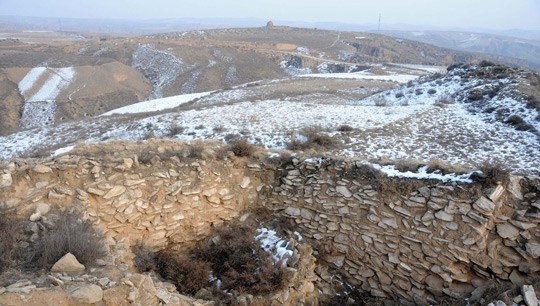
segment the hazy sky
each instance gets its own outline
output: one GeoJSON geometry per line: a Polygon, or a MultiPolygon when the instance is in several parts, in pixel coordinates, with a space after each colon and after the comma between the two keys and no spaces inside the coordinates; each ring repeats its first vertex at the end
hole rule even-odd
{"type": "Polygon", "coordinates": [[[0,0],[0,15],[59,17],[110,18],[144,19],[189,17],[194,18],[259,18],[272,20],[340,22],[358,24],[376,23],[381,12],[383,24],[404,23],[414,25],[448,26],[466,28],[507,29],[519,28],[533,30],[540,30],[540,0],[219,0],[84,0],[0,0]]]}

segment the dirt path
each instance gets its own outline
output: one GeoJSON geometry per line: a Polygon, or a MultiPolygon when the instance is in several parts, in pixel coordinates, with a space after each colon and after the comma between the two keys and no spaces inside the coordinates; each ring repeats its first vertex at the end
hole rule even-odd
{"type": "Polygon", "coordinates": [[[338,33],[336,40],[328,47],[324,49],[329,49],[333,47],[340,41],[341,33],[342,32],[338,32],[338,33]]]}

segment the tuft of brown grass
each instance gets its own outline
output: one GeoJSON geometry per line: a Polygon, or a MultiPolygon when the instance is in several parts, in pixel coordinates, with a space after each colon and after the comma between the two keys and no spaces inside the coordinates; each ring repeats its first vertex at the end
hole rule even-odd
{"type": "Polygon", "coordinates": [[[235,296],[246,293],[255,295],[271,293],[281,289],[285,286],[286,280],[281,262],[274,262],[272,256],[263,250],[254,238],[255,231],[253,227],[234,225],[235,226],[218,228],[212,238],[198,242],[194,247],[188,250],[182,250],[172,247],[153,253],[140,245],[134,247],[135,259],[136,266],[141,272],[153,270],[166,279],[174,283],[180,292],[193,295],[201,289],[211,289],[216,297],[227,300],[230,296],[224,295],[224,291],[231,293],[235,296]],[[219,285],[213,280],[220,280],[219,285]]]}
{"type": "Polygon", "coordinates": [[[27,265],[37,269],[48,269],[57,261],[67,253],[72,253],[82,264],[89,265],[94,264],[97,259],[102,258],[107,255],[105,244],[105,239],[102,233],[94,228],[89,220],[84,220],[81,213],[75,209],[67,209],[60,212],[55,221],[52,215],[49,216],[53,221],[51,226],[43,231],[35,242],[31,255],[28,259],[27,265]]]}
{"type": "Polygon", "coordinates": [[[212,262],[212,267],[213,275],[222,281],[221,290],[233,290],[253,294],[266,294],[282,289],[285,283],[285,278],[281,263],[275,263],[272,257],[260,247],[254,238],[255,232],[254,228],[243,226],[234,226],[229,228],[225,227],[217,230],[217,236],[220,238],[213,243],[200,243],[194,251],[195,257],[208,262],[212,262]]]}
{"type": "Polygon", "coordinates": [[[189,150],[188,155],[191,158],[202,158],[202,154],[205,148],[205,145],[203,141],[198,140],[193,142],[189,145],[188,150],[189,150]]]}
{"type": "Polygon", "coordinates": [[[291,142],[287,144],[287,149],[292,150],[306,150],[311,148],[318,149],[322,148],[327,149],[331,148],[337,145],[336,140],[330,136],[323,133],[322,129],[319,127],[312,127],[306,128],[299,133],[308,139],[305,141],[299,141],[295,136],[291,142]]]}
{"type": "Polygon", "coordinates": [[[252,156],[255,151],[255,147],[246,140],[244,139],[237,139],[233,140],[228,149],[233,152],[235,156],[242,157],[247,157],[252,156]]]}
{"type": "Polygon", "coordinates": [[[510,170],[500,163],[498,162],[493,163],[491,162],[484,162],[479,166],[479,170],[483,173],[474,176],[474,179],[479,182],[486,186],[493,186],[499,183],[505,184],[509,181],[510,170]]]}
{"type": "Polygon", "coordinates": [[[12,212],[10,212],[3,208],[0,208],[0,273],[2,273],[14,265],[15,255],[15,246],[19,235],[21,230],[21,223],[18,221],[16,219],[12,212]]]}
{"type": "Polygon", "coordinates": [[[211,263],[206,261],[191,257],[183,254],[173,249],[168,248],[157,253],[155,257],[155,265],[156,269],[160,275],[168,280],[172,281],[180,292],[193,295],[199,290],[208,286],[211,269],[211,263]]]}
{"type": "Polygon", "coordinates": [[[173,137],[179,134],[182,134],[185,130],[185,128],[183,126],[179,125],[176,123],[175,123],[171,125],[168,131],[168,135],[169,137],[173,137]]]}
{"type": "Polygon", "coordinates": [[[337,130],[337,131],[342,132],[350,132],[354,131],[354,128],[352,126],[345,124],[340,126],[339,126],[337,130]]]}

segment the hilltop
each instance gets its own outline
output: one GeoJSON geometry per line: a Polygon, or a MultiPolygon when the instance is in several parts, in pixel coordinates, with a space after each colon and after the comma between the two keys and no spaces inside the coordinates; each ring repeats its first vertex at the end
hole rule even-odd
{"type": "Polygon", "coordinates": [[[10,32],[2,33],[0,44],[0,77],[3,95],[2,111],[0,115],[0,134],[6,134],[23,129],[93,117],[122,106],[150,99],[221,89],[259,80],[271,80],[299,74],[366,71],[384,63],[420,64],[445,66],[455,63],[479,60],[481,56],[444,49],[421,43],[366,33],[342,32],[274,26],[244,29],[201,30],[142,36],[128,36],[94,33],[56,32],[10,32]],[[43,109],[39,116],[28,117],[28,111],[34,108],[43,109]]]}

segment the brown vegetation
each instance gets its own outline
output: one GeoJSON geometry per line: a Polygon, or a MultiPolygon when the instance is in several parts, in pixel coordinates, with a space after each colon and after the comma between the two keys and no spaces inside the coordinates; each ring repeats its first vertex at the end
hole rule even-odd
{"type": "Polygon", "coordinates": [[[312,127],[301,130],[300,135],[305,136],[307,139],[303,141],[298,140],[297,137],[293,137],[292,141],[287,144],[287,149],[292,150],[306,150],[311,148],[316,149],[328,149],[336,146],[337,144],[336,140],[330,136],[323,133],[322,129],[319,127],[312,127]]]}
{"type": "Polygon", "coordinates": [[[223,299],[228,297],[222,292],[227,291],[234,295],[247,293],[257,295],[274,292],[282,288],[285,283],[284,273],[280,262],[275,262],[269,253],[263,250],[254,238],[256,230],[252,227],[236,225],[217,229],[211,239],[198,242],[192,249],[185,251],[172,247],[167,248],[156,253],[147,250],[138,244],[134,249],[136,267],[141,271],[153,270],[176,285],[180,292],[192,295],[204,288],[212,289],[216,298],[223,299]]]}
{"type": "Polygon", "coordinates": [[[13,214],[4,209],[0,209],[0,273],[2,273],[8,269],[13,266],[15,257],[15,247],[19,233],[21,229],[21,223],[16,220],[13,214]]]}
{"type": "Polygon", "coordinates": [[[34,243],[31,253],[27,260],[27,266],[36,269],[45,268],[49,268],[57,261],[67,253],[72,253],[82,264],[89,265],[94,264],[97,259],[104,257],[107,253],[104,242],[105,240],[103,234],[94,228],[89,220],[84,220],[81,213],[75,209],[67,209],[58,213],[57,217],[53,219],[53,215],[49,216],[54,221],[50,223],[49,227],[45,228],[34,243]]]}
{"type": "Polygon", "coordinates": [[[242,157],[248,157],[252,155],[255,151],[255,147],[246,140],[244,139],[234,139],[231,143],[229,147],[229,150],[233,152],[235,156],[242,157]]]}

